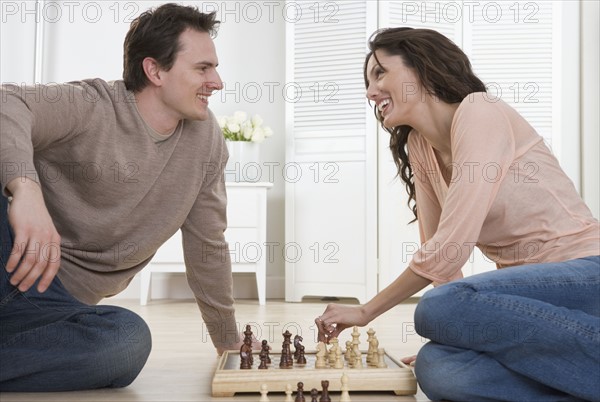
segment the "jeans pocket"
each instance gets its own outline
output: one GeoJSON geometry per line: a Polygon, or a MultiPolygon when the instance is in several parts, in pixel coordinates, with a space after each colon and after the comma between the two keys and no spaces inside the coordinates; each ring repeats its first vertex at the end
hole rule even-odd
{"type": "Polygon", "coordinates": [[[7,304],[9,304],[11,300],[13,300],[16,295],[20,294],[20,292],[19,290],[15,288],[6,295],[2,297],[2,299],[0,301],[0,310],[4,308],[7,304]]]}

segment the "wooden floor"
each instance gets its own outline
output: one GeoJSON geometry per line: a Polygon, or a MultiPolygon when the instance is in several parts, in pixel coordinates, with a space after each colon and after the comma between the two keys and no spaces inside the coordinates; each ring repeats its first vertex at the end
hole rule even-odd
{"type": "MultiPolygon", "coordinates": [[[[145,367],[135,382],[125,389],[61,393],[0,393],[1,402],[22,401],[90,402],[109,401],[209,401],[233,402],[258,401],[261,394],[239,394],[232,398],[211,398],[211,381],[217,361],[217,354],[203,326],[197,305],[193,301],[167,300],[154,300],[145,306],[140,306],[138,300],[116,300],[105,304],[116,304],[131,309],[143,317],[150,326],[153,338],[153,350],[145,367]]],[[[268,339],[274,346],[282,342],[281,333],[287,329],[294,334],[300,333],[304,339],[303,343],[308,349],[314,346],[315,333],[313,320],[324,310],[326,303],[314,298],[311,302],[296,303],[268,300],[266,306],[259,306],[255,300],[239,300],[236,304],[236,316],[241,326],[250,323],[261,329],[262,334],[256,334],[259,339],[268,339]]],[[[379,344],[391,355],[398,358],[415,354],[425,341],[414,332],[413,323],[414,301],[409,301],[396,307],[370,324],[377,333],[379,344]]],[[[372,401],[428,401],[420,390],[415,396],[397,396],[390,392],[366,393],[350,393],[353,402],[372,401]]],[[[269,393],[270,402],[283,402],[285,395],[281,393],[269,393]]],[[[361,328],[361,343],[366,340],[366,328],[361,328]]],[[[339,393],[331,393],[333,402],[339,401],[339,393]]]]}

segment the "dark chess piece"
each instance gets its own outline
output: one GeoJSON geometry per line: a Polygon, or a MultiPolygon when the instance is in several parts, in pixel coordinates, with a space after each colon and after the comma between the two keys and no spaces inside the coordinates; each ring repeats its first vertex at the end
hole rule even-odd
{"type": "Polygon", "coordinates": [[[298,382],[297,385],[297,391],[294,402],[305,402],[305,398],[303,394],[304,391],[303,386],[304,386],[303,382],[298,382]]]}
{"type": "Polygon", "coordinates": [[[266,357],[265,355],[260,355],[260,360],[261,362],[259,366],[258,365],[258,369],[266,369],[268,368],[267,364],[266,357]]]}
{"type": "Polygon", "coordinates": [[[249,340],[251,344],[252,342],[252,336],[253,334],[251,330],[251,326],[250,325],[246,325],[246,328],[244,332],[245,338],[244,337],[244,342],[248,341],[249,340]]]}
{"type": "Polygon", "coordinates": [[[244,342],[241,347],[240,350],[240,369],[250,369],[252,365],[253,361],[252,356],[252,352],[251,343],[249,344],[248,342],[244,342]]]}
{"type": "Polygon", "coordinates": [[[299,345],[298,352],[298,356],[296,361],[298,365],[305,365],[307,362],[305,356],[305,351],[304,353],[305,348],[303,345],[299,345]]]}
{"type": "Polygon", "coordinates": [[[265,356],[266,358],[266,364],[271,364],[271,360],[269,355],[269,351],[270,347],[267,342],[267,340],[263,340],[261,344],[261,351],[259,354],[259,358],[263,359],[262,358],[262,356],[265,356]]]}
{"type": "Polygon", "coordinates": [[[331,402],[331,398],[330,398],[328,393],[329,381],[327,380],[323,380],[322,382],[321,380],[322,389],[321,396],[319,400],[319,402],[331,402]]]}
{"type": "Polygon", "coordinates": [[[295,335],[293,343],[295,348],[294,355],[294,359],[298,359],[299,350],[299,346],[300,346],[303,339],[300,335],[295,335]]]}
{"type": "Polygon", "coordinates": [[[316,388],[312,388],[314,389],[311,389],[311,402],[318,402],[318,390],[316,388]]]}
{"type": "Polygon", "coordinates": [[[290,347],[291,343],[291,333],[287,330],[283,333],[284,341],[282,347],[281,358],[279,367],[284,369],[293,368],[293,359],[291,353],[290,347]]]}

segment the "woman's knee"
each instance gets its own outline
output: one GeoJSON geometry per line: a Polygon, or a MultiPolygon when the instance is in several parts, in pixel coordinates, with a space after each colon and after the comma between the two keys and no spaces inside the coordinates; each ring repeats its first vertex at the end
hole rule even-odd
{"type": "Polygon", "coordinates": [[[438,339],[440,334],[446,331],[453,331],[454,327],[460,327],[460,317],[463,310],[462,305],[468,297],[468,293],[473,293],[474,291],[469,285],[458,282],[452,282],[430,290],[422,296],[416,308],[414,316],[415,326],[417,333],[425,338],[434,339],[438,339]]]}
{"type": "Polygon", "coordinates": [[[440,350],[436,344],[429,342],[422,347],[419,352],[415,364],[415,375],[422,391],[430,400],[441,400],[446,396],[447,386],[444,379],[449,378],[447,368],[439,363],[443,361],[440,350]]]}

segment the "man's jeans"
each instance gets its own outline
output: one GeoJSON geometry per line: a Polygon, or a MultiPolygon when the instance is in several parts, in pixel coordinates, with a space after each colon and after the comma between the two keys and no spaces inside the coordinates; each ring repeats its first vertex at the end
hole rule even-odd
{"type": "Polygon", "coordinates": [[[600,257],[594,256],[564,262],[537,264],[498,270],[481,274],[440,286],[427,292],[420,301],[415,312],[415,325],[418,333],[431,341],[422,347],[417,357],[415,371],[421,388],[429,398],[462,401],[488,401],[492,400],[523,401],[600,400],[600,257]]]}
{"type": "Polygon", "coordinates": [[[137,314],[122,308],[111,306],[90,306],[82,303],[72,297],[56,277],[47,291],[40,293],[36,290],[37,283],[25,292],[21,292],[10,284],[5,266],[12,248],[13,238],[7,217],[7,199],[0,194],[0,380],[0,391],[15,391],[32,392],[81,390],[108,387],[123,387],[129,385],[137,376],[145,364],[151,349],[151,339],[148,326],[137,314]]]}

